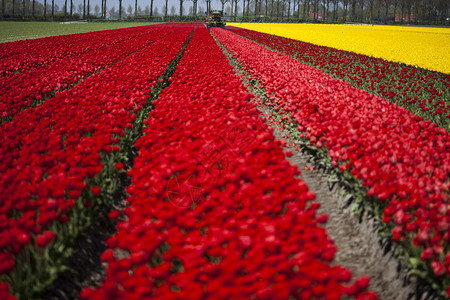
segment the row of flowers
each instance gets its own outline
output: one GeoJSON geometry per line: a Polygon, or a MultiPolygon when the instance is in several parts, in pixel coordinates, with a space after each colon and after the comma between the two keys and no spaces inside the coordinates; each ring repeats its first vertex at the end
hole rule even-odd
{"type": "Polygon", "coordinates": [[[266,46],[291,56],[302,62],[319,69],[335,77],[347,80],[354,86],[380,96],[390,101],[406,108],[414,113],[438,124],[448,130],[450,123],[450,105],[448,101],[450,94],[450,75],[423,69],[368,56],[307,43],[300,41],[234,27],[227,27],[228,30],[266,46]]]}
{"type": "Polygon", "coordinates": [[[26,70],[49,64],[57,60],[64,60],[91,51],[131,38],[137,34],[146,32],[139,28],[130,28],[100,31],[81,34],[75,34],[59,36],[54,36],[38,39],[24,40],[13,42],[0,44],[0,77],[7,77],[26,70]]]}
{"type": "Polygon", "coordinates": [[[116,33],[117,40],[110,44],[103,44],[103,40],[94,39],[86,43],[94,45],[96,49],[92,50],[76,55],[72,55],[64,59],[59,59],[40,67],[24,71],[13,76],[0,79],[0,96],[3,100],[0,104],[0,114],[2,118],[13,116],[22,109],[40,103],[42,100],[52,96],[56,92],[72,86],[88,76],[129,55],[167,35],[168,33],[161,29],[161,26],[153,26],[149,29],[143,28],[139,31],[131,33],[127,31],[120,31],[116,33]]]}
{"type": "MultiPolygon", "coordinates": [[[[113,172],[123,167],[119,153],[125,134],[133,127],[136,115],[147,103],[151,90],[157,83],[157,79],[164,74],[170,63],[177,57],[194,27],[174,24],[162,25],[154,34],[159,38],[162,32],[169,38],[158,40],[150,46],[146,46],[151,38],[133,39],[141,42],[141,49],[100,72],[93,75],[73,88],[59,93],[38,107],[20,112],[13,121],[4,123],[0,129],[0,271],[2,281],[10,286],[12,294],[27,300],[43,290],[63,269],[64,259],[69,256],[76,239],[89,222],[89,216],[114,190],[108,183],[113,172]]],[[[1,293],[8,290],[2,285],[1,293]]],[[[7,299],[3,293],[0,298],[7,299]]]]}
{"type": "Polygon", "coordinates": [[[330,159],[330,164],[343,172],[349,172],[353,177],[358,179],[369,197],[376,197],[384,210],[381,217],[384,223],[391,227],[391,239],[404,246],[412,267],[426,279],[431,280],[441,293],[450,295],[450,256],[448,244],[450,240],[449,228],[450,220],[449,190],[450,158],[450,143],[448,131],[429,121],[425,121],[405,109],[376,96],[350,86],[347,82],[333,78],[321,71],[301,63],[289,56],[272,51],[228,31],[213,29],[213,33],[233,55],[254,80],[258,80],[267,93],[267,103],[282,115],[284,126],[295,129],[301,139],[306,139],[310,145],[318,149],[324,148],[330,159]]]}
{"type": "MultiPolygon", "coordinates": [[[[300,171],[288,163],[282,149],[250,100],[250,95],[205,27],[200,25],[196,30],[171,80],[171,85],[162,92],[147,120],[144,135],[136,144],[139,154],[131,171],[132,183],[127,189],[130,194],[123,218],[117,227],[118,233],[107,240],[108,249],[102,254],[102,260],[108,263],[106,279],[100,287],[84,289],[81,294],[82,299],[199,299],[203,298],[220,299],[288,299],[293,296],[300,299],[320,298],[339,299],[344,295],[355,296],[364,299],[376,299],[375,294],[365,291],[370,280],[364,275],[353,283],[343,284],[351,280],[351,272],[343,267],[331,265],[336,249],[326,232],[319,224],[327,221],[327,215],[315,215],[319,204],[312,201],[315,196],[301,180],[294,178],[300,171]]],[[[111,218],[119,218],[119,211],[111,212],[111,218]]]]}

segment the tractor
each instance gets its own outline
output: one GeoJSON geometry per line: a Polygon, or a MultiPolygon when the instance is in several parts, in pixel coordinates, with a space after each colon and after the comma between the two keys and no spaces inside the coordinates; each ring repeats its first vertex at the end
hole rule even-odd
{"type": "Polygon", "coordinates": [[[208,12],[210,13],[206,13],[207,17],[206,18],[206,25],[208,29],[208,30],[212,27],[219,27],[224,28],[226,24],[224,20],[223,13],[223,11],[219,10],[212,10],[208,12]]]}

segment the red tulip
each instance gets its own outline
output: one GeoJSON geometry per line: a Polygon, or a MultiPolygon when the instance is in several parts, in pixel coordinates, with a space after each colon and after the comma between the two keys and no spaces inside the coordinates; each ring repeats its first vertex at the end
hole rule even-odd
{"type": "Polygon", "coordinates": [[[40,235],[39,234],[36,238],[36,242],[39,247],[44,247],[48,245],[55,237],[55,234],[51,231],[46,231],[40,235]]]}
{"type": "Polygon", "coordinates": [[[101,192],[101,188],[98,186],[93,186],[91,189],[92,194],[95,196],[99,196],[101,192]]]}

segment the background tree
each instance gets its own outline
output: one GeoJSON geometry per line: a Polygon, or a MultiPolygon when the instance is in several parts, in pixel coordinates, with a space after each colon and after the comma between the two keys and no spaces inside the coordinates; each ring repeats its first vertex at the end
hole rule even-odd
{"type": "Polygon", "coordinates": [[[198,4],[198,0],[193,0],[193,15],[196,16],[198,12],[197,10],[198,4]]]}
{"type": "Polygon", "coordinates": [[[279,17],[283,18],[284,16],[285,9],[285,5],[284,0],[280,0],[282,1],[277,1],[277,17],[279,17]]]}
{"type": "Polygon", "coordinates": [[[400,3],[400,24],[403,24],[404,15],[405,11],[406,4],[406,0],[401,0],[400,3]]]}
{"type": "Polygon", "coordinates": [[[303,5],[303,18],[309,18],[310,16],[310,0],[304,0],[303,5]]]}
{"type": "Polygon", "coordinates": [[[220,0],[221,6],[221,10],[224,11],[225,5],[228,1],[229,3],[229,0],[220,0]]]}
{"type": "Polygon", "coordinates": [[[292,14],[293,18],[296,18],[297,16],[296,14],[297,4],[298,6],[297,2],[298,4],[297,0],[293,0],[293,10],[292,14]]]}
{"type": "MultiPolygon", "coordinates": [[[[287,16],[288,20],[290,19],[291,5],[291,0],[286,0],[285,4],[286,2],[287,4],[287,16]]],[[[318,3],[319,0],[317,0],[318,3]]]]}
{"type": "Polygon", "coordinates": [[[397,10],[399,4],[399,0],[394,0],[392,1],[393,7],[393,14],[394,20],[393,18],[393,23],[395,23],[397,10]]]}
{"type": "Polygon", "coordinates": [[[168,8],[168,0],[165,0],[165,4],[164,15],[165,20],[167,20],[168,10],[167,12],[168,8]]]}
{"type": "Polygon", "coordinates": [[[410,21],[412,10],[413,1],[409,0],[406,0],[406,7],[407,19],[409,23],[411,20],[410,21]]]}
{"type": "Polygon", "coordinates": [[[332,19],[334,21],[336,21],[338,17],[338,6],[339,0],[331,0],[332,4],[333,4],[333,8],[332,19]]]}
{"type": "Polygon", "coordinates": [[[312,0],[312,7],[313,15],[313,19],[317,19],[317,10],[318,0],[312,0]]]}
{"type": "Polygon", "coordinates": [[[366,1],[364,0],[358,0],[358,4],[360,5],[360,23],[363,23],[364,7],[366,1]]]}
{"type": "Polygon", "coordinates": [[[130,3],[127,9],[128,15],[129,16],[131,16],[133,12],[133,9],[130,3]]]}
{"type": "Polygon", "coordinates": [[[175,15],[176,11],[176,9],[174,5],[172,5],[170,10],[170,14],[171,16],[175,15]]]}
{"type": "Polygon", "coordinates": [[[232,14],[232,10],[231,5],[227,5],[224,11],[225,14],[229,16],[233,15],[232,14]]]}
{"type": "Polygon", "coordinates": [[[445,24],[445,21],[446,17],[449,17],[450,4],[449,1],[443,0],[439,0],[437,6],[438,12],[443,24],[445,24]]]}
{"type": "Polygon", "coordinates": [[[52,6],[50,2],[49,4],[47,0],[47,7],[46,11],[47,17],[48,19],[48,16],[51,16],[52,8],[52,6]]]}
{"type": "Polygon", "coordinates": [[[250,14],[250,8],[253,3],[253,0],[247,0],[247,10],[246,15],[249,16],[250,14]]]}
{"type": "Polygon", "coordinates": [[[381,16],[381,12],[382,0],[376,0],[377,4],[377,18],[378,22],[380,22],[381,16]]]}
{"type": "Polygon", "coordinates": [[[100,11],[100,8],[98,4],[96,4],[94,8],[94,12],[95,16],[98,16],[100,11]]]}
{"type": "Polygon", "coordinates": [[[67,17],[67,0],[65,0],[64,9],[64,18],[66,21],[67,17]]]}
{"type": "Polygon", "coordinates": [[[282,18],[284,18],[286,16],[287,12],[287,0],[279,0],[278,2],[278,6],[277,8],[279,11],[278,15],[282,18]]]}
{"type": "Polygon", "coordinates": [[[343,23],[345,23],[347,19],[347,15],[348,9],[349,0],[342,0],[343,8],[343,16],[342,21],[343,19],[343,23]]]}
{"type": "Polygon", "coordinates": [[[235,3],[234,14],[235,15],[234,20],[235,21],[237,20],[238,10],[238,4],[240,0],[235,0],[234,3],[235,3]]]}
{"type": "Polygon", "coordinates": [[[232,19],[232,18],[234,10],[234,0],[230,0],[229,3],[230,1],[230,11],[226,13],[229,15],[231,21],[232,19]]]}
{"type": "Polygon", "coordinates": [[[384,0],[385,13],[384,20],[384,24],[387,24],[389,11],[388,12],[390,4],[390,0],[384,0]]]}

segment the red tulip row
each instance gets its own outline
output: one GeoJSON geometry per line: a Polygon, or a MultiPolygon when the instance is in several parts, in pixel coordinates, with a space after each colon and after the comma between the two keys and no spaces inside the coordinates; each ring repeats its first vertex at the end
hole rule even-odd
{"type": "MultiPolygon", "coordinates": [[[[94,39],[95,46],[103,45],[96,49],[85,53],[71,56],[69,58],[56,60],[44,66],[24,71],[16,75],[0,79],[0,96],[3,100],[0,104],[0,113],[2,118],[9,116],[13,116],[22,109],[26,107],[30,107],[34,101],[38,101],[54,92],[67,88],[97,71],[110,65],[124,58],[134,52],[170,34],[174,29],[169,29],[164,26],[157,26],[145,27],[131,34],[127,31],[117,33],[122,36],[122,40],[109,45],[103,44],[96,39],[94,39]],[[125,40],[124,36],[129,36],[125,40]]],[[[101,31],[100,35],[105,34],[101,31]]]]}
{"type": "MultiPolygon", "coordinates": [[[[405,109],[364,91],[351,87],[349,83],[331,77],[321,71],[305,65],[289,56],[271,51],[244,38],[225,30],[213,29],[212,31],[219,40],[238,60],[246,71],[265,88],[269,101],[283,116],[283,120],[293,123],[300,133],[301,138],[306,138],[311,144],[318,148],[326,147],[333,166],[338,167],[343,173],[347,170],[367,188],[367,196],[376,196],[384,207],[383,222],[392,225],[392,239],[407,245],[411,254],[417,256],[416,265],[422,260],[421,271],[429,271],[428,278],[434,277],[442,290],[448,288],[450,283],[450,256],[448,244],[450,240],[449,226],[450,220],[449,188],[450,168],[450,144],[449,133],[444,129],[429,121],[424,121],[405,109]]],[[[450,296],[450,287],[446,293],[450,296]]]]}
{"type": "MultiPolygon", "coordinates": [[[[96,289],[88,288],[81,293],[83,299],[203,299],[288,299],[292,296],[301,299],[339,299],[344,295],[356,296],[366,299],[376,299],[375,294],[365,291],[370,281],[366,276],[359,278],[352,284],[342,285],[351,279],[351,272],[341,266],[331,266],[336,248],[319,223],[326,222],[326,215],[315,216],[318,203],[311,202],[315,196],[301,180],[294,178],[300,171],[288,163],[281,148],[253,105],[248,102],[250,95],[205,27],[201,26],[196,30],[186,51],[170,81],[171,85],[162,92],[147,120],[144,135],[136,144],[139,154],[131,171],[132,184],[129,188],[128,206],[125,210],[126,219],[117,225],[118,232],[106,241],[109,248],[101,257],[108,265],[106,278],[102,286],[96,289]]],[[[116,210],[110,217],[117,218],[119,214],[116,210]]]]}
{"type": "Polygon", "coordinates": [[[300,41],[234,27],[227,27],[227,29],[235,33],[293,57],[302,62],[314,67],[318,68],[335,77],[347,80],[354,86],[380,96],[390,101],[406,108],[416,114],[437,123],[441,126],[448,129],[450,122],[450,105],[448,101],[450,94],[450,75],[384,60],[355,53],[307,43],[300,41]]]}
{"type": "MultiPolygon", "coordinates": [[[[58,36],[53,36],[39,39],[25,40],[0,44],[0,77],[10,76],[23,71],[51,63],[58,60],[63,60],[101,48],[119,42],[125,41],[145,32],[141,28],[130,28],[93,32],[82,34],[77,34],[58,36]]],[[[151,27],[146,27],[146,31],[153,30],[151,27]]]]}
{"type": "Polygon", "coordinates": [[[194,26],[163,25],[165,32],[171,32],[166,39],[160,39],[148,47],[148,39],[141,40],[141,49],[89,78],[70,90],[63,91],[36,108],[20,112],[13,121],[4,123],[0,129],[0,272],[3,280],[10,284],[15,294],[26,293],[38,284],[30,279],[45,275],[42,269],[48,255],[54,254],[53,261],[58,261],[59,257],[69,251],[65,238],[70,239],[80,231],[76,222],[77,214],[87,214],[90,207],[100,201],[103,192],[100,187],[104,182],[95,178],[104,168],[111,167],[103,164],[102,160],[112,156],[120,150],[119,144],[125,131],[131,128],[137,112],[141,110],[150,94],[150,88],[155,86],[157,78],[164,74],[169,64],[180,52],[194,26]],[[76,224],[75,228],[66,224],[76,224]],[[21,254],[27,252],[27,257],[21,254]]]}

